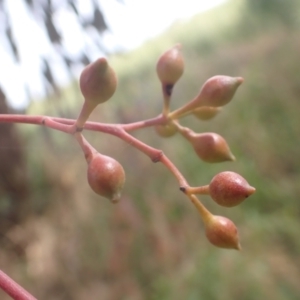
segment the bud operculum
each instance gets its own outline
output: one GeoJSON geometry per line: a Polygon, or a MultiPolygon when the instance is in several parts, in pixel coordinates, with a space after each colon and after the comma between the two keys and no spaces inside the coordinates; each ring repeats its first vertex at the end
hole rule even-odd
{"type": "Polygon", "coordinates": [[[119,201],[121,196],[121,192],[123,188],[125,181],[125,173],[123,168],[119,162],[112,158],[108,156],[103,155],[99,153],[95,153],[92,158],[88,164],[88,168],[87,173],[88,182],[93,191],[99,195],[109,199],[110,200],[115,203],[119,201]]]}
{"type": "Polygon", "coordinates": [[[198,134],[192,133],[194,134],[190,134],[189,140],[191,143],[195,151],[199,158],[206,162],[213,163],[228,161],[234,161],[235,159],[227,143],[223,137],[218,134],[214,133],[204,133],[198,134]]]}
{"type": "Polygon", "coordinates": [[[171,94],[172,88],[182,75],[184,70],[184,63],[181,51],[181,45],[178,44],[168,50],[160,56],[159,60],[158,60],[156,68],[157,74],[163,86],[168,86],[169,94],[171,94]]]}
{"type": "Polygon", "coordinates": [[[220,107],[226,105],[231,100],[235,93],[239,85],[243,82],[243,78],[239,77],[233,77],[221,75],[217,75],[207,80],[204,84],[199,92],[194,99],[187,103],[183,106],[172,112],[169,116],[172,119],[177,119],[189,113],[198,108],[207,106],[212,107],[220,107]]]}
{"type": "Polygon", "coordinates": [[[116,75],[114,71],[109,65],[105,58],[100,58],[89,65],[85,67],[81,74],[79,82],[81,91],[84,98],[84,103],[81,111],[76,123],[77,128],[82,128],[90,115],[97,105],[106,101],[111,98],[115,91],[117,86],[117,80],[116,75]]]}
{"type": "Polygon", "coordinates": [[[209,185],[209,191],[210,195],[215,202],[222,206],[228,207],[232,207],[237,205],[244,201],[244,200],[255,192],[255,188],[249,185],[249,183],[241,176],[234,172],[226,171],[218,174],[212,179],[209,185]]]}
{"type": "Polygon", "coordinates": [[[218,107],[214,107],[202,106],[204,107],[199,107],[194,110],[193,111],[193,115],[199,119],[202,120],[209,120],[213,118],[220,112],[222,108],[218,107]]]}
{"type": "Polygon", "coordinates": [[[155,128],[156,133],[162,137],[170,137],[176,134],[177,132],[178,131],[176,126],[171,122],[170,122],[165,125],[156,125],[155,128]]]}
{"type": "Polygon", "coordinates": [[[117,80],[116,75],[114,71],[109,65],[105,58],[100,58],[89,65],[85,68],[81,74],[79,82],[81,91],[85,99],[89,101],[93,101],[99,104],[104,102],[111,98],[114,93],[116,89],[117,84],[117,80]]]}
{"type": "Polygon", "coordinates": [[[218,107],[223,106],[230,102],[239,86],[243,81],[243,77],[233,77],[221,75],[217,75],[208,79],[204,84],[200,92],[199,97],[202,106],[207,106],[218,107]]]}
{"type": "Polygon", "coordinates": [[[211,215],[211,217],[205,220],[205,230],[206,236],[211,243],[217,247],[230,249],[234,249],[241,250],[241,247],[239,241],[238,232],[236,227],[232,221],[227,218],[220,216],[211,215]]]}

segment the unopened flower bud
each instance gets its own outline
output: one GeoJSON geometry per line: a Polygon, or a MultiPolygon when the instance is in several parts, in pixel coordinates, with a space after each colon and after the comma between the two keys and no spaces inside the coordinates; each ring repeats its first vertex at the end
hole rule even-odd
{"type": "Polygon", "coordinates": [[[220,205],[227,207],[231,207],[235,206],[239,204],[255,192],[255,188],[249,185],[249,183],[241,176],[234,172],[226,171],[218,174],[214,176],[209,185],[209,193],[213,200],[220,205]]]}
{"type": "Polygon", "coordinates": [[[241,250],[241,246],[240,246],[237,228],[233,222],[227,218],[220,216],[210,215],[212,216],[205,220],[205,230],[206,236],[211,243],[217,247],[230,249],[234,249],[241,250]]]}
{"type": "Polygon", "coordinates": [[[125,181],[125,174],[124,170],[122,166],[119,162],[112,158],[108,156],[103,155],[99,153],[95,153],[92,157],[88,164],[88,168],[87,173],[88,182],[93,191],[99,195],[109,199],[114,203],[119,201],[121,196],[121,192],[123,188],[125,181]]]}
{"type": "Polygon", "coordinates": [[[178,131],[176,126],[172,123],[169,123],[165,125],[159,125],[155,126],[155,129],[156,133],[162,137],[170,137],[176,134],[177,132],[178,131]]]}
{"type": "Polygon", "coordinates": [[[231,152],[229,147],[227,143],[223,137],[218,134],[214,133],[204,133],[198,134],[192,133],[188,138],[192,145],[195,151],[199,158],[206,162],[213,163],[228,161],[233,161],[236,159],[231,152]]]}
{"type": "Polygon", "coordinates": [[[212,77],[205,82],[201,90],[199,95],[200,101],[202,106],[209,106],[218,107],[223,106],[230,102],[239,86],[243,82],[243,78],[239,77],[233,77],[221,75],[216,76],[212,77]]]}
{"type": "Polygon", "coordinates": [[[114,71],[109,65],[105,58],[100,58],[94,62],[86,67],[81,74],[80,79],[80,87],[82,94],[84,97],[84,103],[76,122],[75,127],[82,129],[85,123],[94,109],[97,105],[106,101],[111,98],[114,93],[116,89],[117,83],[117,79],[114,71]]]}
{"type": "Polygon", "coordinates": [[[99,104],[104,102],[111,98],[114,93],[116,89],[117,84],[117,80],[116,75],[114,71],[109,65],[105,58],[99,58],[99,59],[87,66],[85,68],[81,74],[80,79],[80,88],[83,95],[86,101],[90,101],[99,104]]]}
{"type": "Polygon", "coordinates": [[[179,79],[183,73],[184,69],[184,63],[181,51],[181,45],[178,44],[173,47],[161,55],[157,63],[156,70],[157,70],[157,74],[161,82],[165,85],[169,85],[173,86],[179,79]]]}
{"type": "Polygon", "coordinates": [[[243,82],[243,78],[239,77],[233,77],[221,75],[216,76],[212,77],[205,82],[197,96],[192,100],[183,106],[174,111],[168,116],[173,119],[177,119],[182,116],[200,107],[208,106],[211,107],[219,107],[223,106],[229,102],[233,97],[239,85],[243,82]]]}
{"type": "Polygon", "coordinates": [[[214,107],[202,106],[204,107],[199,107],[194,110],[193,111],[193,115],[199,119],[204,120],[209,120],[216,116],[221,110],[221,108],[219,107],[214,107]]]}

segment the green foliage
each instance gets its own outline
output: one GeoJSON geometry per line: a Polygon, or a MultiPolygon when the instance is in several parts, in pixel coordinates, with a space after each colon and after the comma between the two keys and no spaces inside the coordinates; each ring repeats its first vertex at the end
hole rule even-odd
{"type": "Polygon", "coordinates": [[[246,9],[250,11],[247,12],[255,15],[257,19],[263,22],[269,21],[270,19],[278,21],[290,26],[295,24],[297,20],[297,14],[299,10],[299,2],[296,0],[284,0],[286,1],[278,0],[267,0],[269,1],[261,0],[246,0],[246,9]]]}

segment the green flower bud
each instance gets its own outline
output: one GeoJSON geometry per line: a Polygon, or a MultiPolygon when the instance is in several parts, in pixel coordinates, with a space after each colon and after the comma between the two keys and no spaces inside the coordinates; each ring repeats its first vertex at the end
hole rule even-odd
{"type": "Polygon", "coordinates": [[[159,125],[155,126],[155,130],[158,135],[162,137],[170,137],[176,134],[177,132],[178,131],[176,126],[172,123],[169,123],[165,125],[159,125]]]}
{"type": "Polygon", "coordinates": [[[204,107],[199,107],[194,110],[193,111],[193,115],[199,119],[204,120],[209,120],[216,116],[221,110],[221,108],[219,107],[214,107],[202,106],[204,107]]]}
{"type": "Polygon", "coordinates": [[[93,191],[99,195],[109,199],[110,200],[115,203],[119,201],[121,196],[121,192],[123,188],[125,181],[125,173],[123,168],[119,162],[112,158],[108,156],[103,155],[99,153],[95,153],[91,158],[88,163],[88,167],[87,174],[88,182],[93,191]]]}
{"type": "Polygon", "coordinates": [[[244,200],[255,192],[255,188],[249,185],[249,183],[241,176],[234,172],[226,171],[220,173],[213,177],[209,185],[209,193],[213,200],[217,203],[222,206],[228,207],[232,207],[237,205],[244,201],[244,200]]]}

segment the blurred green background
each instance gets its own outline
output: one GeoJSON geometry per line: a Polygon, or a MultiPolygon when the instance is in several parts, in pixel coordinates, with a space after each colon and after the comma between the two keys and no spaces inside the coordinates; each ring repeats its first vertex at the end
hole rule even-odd
{"type": "MultiPolygon", "coordinates": [[[[213,165],[199,161],[189,144],[178,135],[167,139],[159,138],[151,128],[132,133],[139,139],[162,150],[178,167],[192,186],[208,184],[212,177],[219,172],[227,170],[238,172],[258,191],[237,208],[220,208],[208,197],[202,197],[203,203],[214,213],[228,217],[238,225],[243,251],[224,250],[213,247],[205,238],[202,222],[196,210],[178,189],[177,182],[162,165],[153,163],[145,156],[118,139],[101,133],[85,132],[86,138],[102,153],[112,156],[122,163],[127,175],[122,201],[115,206],[92,193],[86,181],[86,164],[78,146],[71,138],[62,133],[32,126],[18,126],[24,141],[31,195],[28,201],[27,216],[23,223],[10,229],[5,235],[14,246],[4,245],[0,251],[0,263],[9,274],[27,288],[39,299],[177,300],[182,299],[224,300],[241,299],[247,300],[270,299],[279,300],[283,299],[294,300],[300,299],[300,208],[299,204],[300,184],[300,117],[300,3],[296,0],[248,1],[232,1],[184,23],[177,23],[164,34],[130,53],[115,55],[109,59],[119,78],[119,87],[113,98],[95,111],[90,119],[108,123],[132,122],[156,116],[161,112],[162,100],[160,85],[155,72],[155,64],[160,54],[177,43],[181,43],[186,66],[184,75],[175,87],[172,108],[177,108],[195,96],[206,79],[217,74],[243,77],[245,81],[232,100],[217,117],[207,123],[188,116],[181,123],[198,132],[213,131],[225,137],[238,161],[213,165]],[[21,256],[15,247],[23,249],[21,256]]],[[[53,116],[57,110],[67,110],[70,117],[76,117],[81,103],[65,102],[54,105],[45,102],[34,104],[28,110],[28,114],[44,113],[53,116]]],[[[0,208],[3,221],[9,208],[9,202],[3,195],[0,208]]],[[[75,93],[69,87],[64,94],[75,93]]]]}

